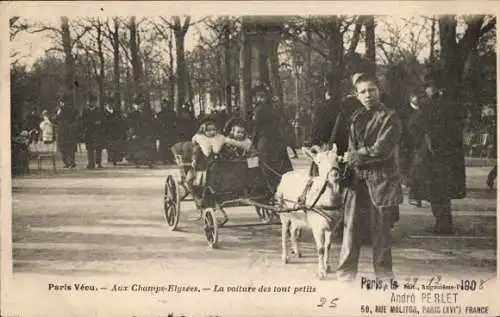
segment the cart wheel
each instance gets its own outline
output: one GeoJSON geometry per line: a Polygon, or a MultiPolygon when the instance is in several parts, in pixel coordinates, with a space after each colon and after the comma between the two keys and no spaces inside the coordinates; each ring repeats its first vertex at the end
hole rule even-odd
{"type": "Polygon", "coordinates": [[[178,184],[174,179],[172,175],[169,175],[166,180],[165,184],[164,203],[164,214],[165,220],[170,230],[173,231],[177,228],[179,222],[180,214],[180,203],[179,188],[178,184]]]}
{"type": "Polygon", "coordinates": [[[209,247],[213,249],[217,247],[218,237],[218,226],[216,217],[213,209],[205,209],[203,213],[203,222],[205,235],[208,243],[209,247]]]}
{"type": "Polygon", "coordinates": [[[256,212],[263,223],[268,224],[270,224],[272,221],[274,217],[274,212],[267,208],[255,207],[256,208],[256,212]]]}

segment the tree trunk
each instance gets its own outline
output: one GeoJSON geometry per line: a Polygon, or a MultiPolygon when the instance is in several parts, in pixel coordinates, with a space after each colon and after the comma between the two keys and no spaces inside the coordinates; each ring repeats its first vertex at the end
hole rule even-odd
{"type": "Polygon", "coordinates": [[[98,88],[99,94],[99,106],[101,110],[104,110],[105,98],[104,78],[105,76],[104,72],[105,66],[105,62],[103,49],[102,45],[103,39],[103,33],[101,21],[98,18],[97,25],[97,44],[99,60],[99,73],[97,77],[98,88]]]}
{"type": "Polygon", "coordinates": [[[118,18],[115,17],[113,20],[114,27],[114,31],[112,34],[113,58],[113,69],[114,75],[113,73],[114,95],[114,107],[116,110],[121,108],[121,100],[120,77],[120,53],[119,49],[120,45],[119,40],[119,23],[118,18]]]}
{"type": "Polygon", "coordinates": [[[246,119],[249,109],[250,111],[252,100],[252,89],[251,58],[251,45],[249,37],[247,27],[248,22],[246,17],[242,17],[241,41],[239,66],[240,64],[239,74],[239,78],[240,82],[239,86],[240,90],[240,106],[241,116],[246,119]]]}
{"type": "Polygon", "coordinates": [[[279,40],[279,34],[267,34],[271,38],[268,40],[269,60],[269,71],[271,80],[271,84],[273,95],[278,97],[279,101],[279,105],[283,108],[283,91],[280,78],[279,67],[278,50],[280,38],[279,40]]]}
{"type": "Polygon", "coordinates": [[[130,109],[133,102],[134,104],[134,95],[132,78],[130,70],[130,67],[126,67],[126,79],[125,90],[126,110],[129,111],[130,109]]]}
{"type": "Polygon", "coordinates": [[[343,46],[342,35],[340,30],[341,24],[337,15],[327,18],[331,20],[327,22],[330,32],[328,40],[329,64],[329,71],[327,76],[328,91],[330,92],[332,100],[332,104],[336,105],[340,105],[342,97],[341,84],[342,80],[343,60],[343,46]]]}
{"type": "MultiPolygon", "coordinates": [[[[439,87],[443,89],[443,94],[436,112],[435,120],[437,157],[442,162],[450,167],[448,178],[446,195],[448,199],[465,197],[465,170],[462,132],[464,128],[467,113],[461,97],[461,90],[465,63],[469,54],[477,45],[479,39],[486,31],[481,27],[484,21],[483,17],[470,18],[467,22],[467,27],[462,38],[457,44],[457,20],[455,16],[440,16],[438,21],[440,46],[439,72],[435,74],[439,87]]],[[[494,24],[488,24],[491,29],[494,24]]]]}
{"type": "Polygon", "coordinates": [[[61,29],[63,49],[65,56],[65,84],[66,86],[63,93],[64,97],[65,104],[71,107],[75,107],[75,64],[74,59],[72,53],[72,42],[71,37],[68,17],[64,16],[61,19],[61,29]]]}
{"type": "Polygon", "coordinates": [[[130,34],[130,50],[132,62],[132,72],[134,91],[134,102],[139,104],[144,105],[145,100],[144,99],[143,87],[142,78],[142,67],[141,62],[139,56],[139,51],[137,33],[137,26],[135,17],[134,16],[130,18],[129,30],[130,34]]]}
{"type": "Polygon", "coordinates": [[[260,83],[266,84],[270,84],[270,78],[268,62],[269,62],[269,42],[267,38],[267,34],[259,33],[256,37],[258,45],[258,68],[259,74],[258,78],[260,83]]]}
{"type": "Polygon", "coordinates": [[[225,95],[225,101],[227,111],[231,114],[232,102],[232,90],[231,67],[231,57],[230,34],[230,29],[229,22],[226,17],[224,28],[224,63],[225,95]]]}
{"type": "MultiPolygon", "coordinates": [[[[173,107],[174,112],[177,112],[177,108],[175,104],[175,83],[174,66],[173,45],[172,36],[171,36],[170,36],[168,41],[169,59],[170,73],[168,74],[169,90],[169,101],[170,107],[173,107]]],[[[171,29],[171,35],[172,35],[173,31],[171,29]]]]}
{"type": "Polygon", "coordinates": [[[374,74],[376,73],[376,59],[375,36],[375,24],[374,17],[375,16],[371,15],[364,18],[365,22],[366,40],[366,45],[365,58],[367,62],[368,67],[367,72],[374,74]]]}
{"type": "MultiPolygon", "coordinates": [[[[307,79],[305,83],[305,95],[306,103],[308,110],[312,106],[314,98],[313,93],[312,85],[311,81],[313,80],[312,61],[312,50],[306,50],[305,63],[304,67],[305,69],[305,74],[307,79]]],[[[312,43],[312,33],[309,24],[309,20],[306,26],[306,35],[307,43],[312,43]]]]}
{"type": "Polygon", "coordinates": [[[224,101],[225,93],[224,95],[225,90],[224,87],[225,83],[225,79],[224,77],[222,68],[223,68],[220,51],[216,48],[215,56],[216,68],[216,79],[214,85],[216,93],[217,102],[216,102],[215,106],[221,106],[224,104],[225,100],[224,101]]]}
{"type": "Polygon", "coordinates": [[[430,43],[429,62],[432,64],[434,62],[435,58],[435,44],[436,26],[436,20],[434,16],[433,15],[431,22],[431,26],[430,43]]]}
{"type": "Polygon", "coordinates": [[[176,107],[175,112],[181,109],[186,100],[187,76],[187,69],[185,61],[185,50],[184,46],[185,32],[182,30],[174,30],[174,34],[176,46],[176,60],[177,64],[176,79],[176,107]]]}

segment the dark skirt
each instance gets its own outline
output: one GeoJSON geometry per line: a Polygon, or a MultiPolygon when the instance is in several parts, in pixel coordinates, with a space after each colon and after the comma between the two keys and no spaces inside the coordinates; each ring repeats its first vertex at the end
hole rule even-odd
{"type": "Polygon", "coordinates": [[[257,143],[257,148],[259,159],[263,174],[267,181],[271,191],[274,192],[279,184],[281,180],[282,175],[293,170],[291,162],[287,152],[285,143],[280,140],[276,140],[266,137],[260,137],[257,143]]]}

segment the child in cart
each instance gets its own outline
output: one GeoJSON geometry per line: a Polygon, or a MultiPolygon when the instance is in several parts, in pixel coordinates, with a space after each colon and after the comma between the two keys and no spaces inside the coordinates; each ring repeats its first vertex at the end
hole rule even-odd
{"type": "Polygon", "coordinates": [[[222,150],[222,154],[224,158],[231,159],[241,158],[250,156],[254,152],[252,146],[252,142],[248,136],[245,126],[244,122],[240,120],[232,122],[231,126],[228,127],[229,133],[226,138],[224,146],[222,150]]]}
{"type": "Polygon", "coordinates": [[[197,133],[192,138],[193,147],[192,168],[187,172],[186,179],[186,183],[190,189],[196,180],[196,186],[202,183],[203,172],[206,168],[207,159],[218,156],[225,142],[225,137],[217,131],[216,122],[209,120],[202,123],[197,133]]]}

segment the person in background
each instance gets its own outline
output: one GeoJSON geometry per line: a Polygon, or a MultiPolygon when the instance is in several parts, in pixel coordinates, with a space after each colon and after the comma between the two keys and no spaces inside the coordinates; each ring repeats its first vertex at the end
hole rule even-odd
{"type": "MultiPolygon", "coordinates": [[[[318,115],[313,127],[313,138],[311,146],[318,146],[322,148],[329,148],[334,142],[337,146],[337,153],[341,156],[347,150],[348,144],[348,137],[350,121],[354,112],[357,110],[362,108],[362,105],[358,98],[354,95],[349,95],[344,98],[340,106],[340,110],[335,116],[335,106],[331,101],[329,92],[326,95],[326,102],[323,110],[318,115]]],[[[317,166],[313,163],[311,163],[310,170],[310,176],[317,176],[318,174],[317,166]]],[[[361,74],[357,73],[352,76],[352,82],[354,83],[361,74]]]]}
{"type": "Polygon", "coordinates": [[[113,165],[116,166],[118,161],[119,162],[123,159],[121,148],[124,140],[125,130],[124,122],[122,113],[120,109],[115,109],[108,103],[106,103],[105,106],[103,118],[103,136],[105,140],[105,146],[107,150],[108,156],[108,162],[112,162],[113,165]]]}
{"type": "Polygon", "coordinates": [[[327,146],[335,123],[336,117],[335,106],[331,97],[331,93],[327,91],[325,94],[325,98],[323,103],[316,108],[315,119],[312,126],[311,146],[317,146],[322,147],[327,146]]]}
{"type": "Polygon", "coordinates": [[[134,108],[129,117],[129,121],[130,125],[129,130],[129,134],[131,139],[130,154],[130,161],[134,162],[136,167],[140,167],[142,163],[145,164],[150,168],[154,167],[154,147],[155,145],[153,141],[154,136],[153,125],[153,117],[145,111],[143,105],[134,104],[133,107],[134,108]]]}
{"type": "Polygon", "coordinates": [[[87,108],[83,111],[82,118],[82,124],[84,140],[86,146],[88,162],[87,165],[87,169],[94,169],[97,165],[97,168],[102,168],[102,153],[104,145],[103,121],[104,115],[97,105],[97,99],[93,96],[91,96],[87,104],[87,108]]]}
{"type": "MultiPolygon", "coordinates": [[[[490,139],[490,141],[489,141],[492,146],[491,151],[491,155],[496,158],[497,148],[497,129],[495,117],[493,117],[492,121],[488,126],[488,132],[490,139]]],[[[495,181],[497,178],[497,162],[495,159],[495,164],[488,174],[486,183],[489,189],[493,190],[494,185],[495,181]]]]}
{"type": "Polygon", "coordinates": [[[54,142],[55,138],[54,130],[54,126],[49,117],[49,114],[47,110],[43,110],[42,113],[43,121],[39,124],[39,128],[41,132],[41,139],[44,144],[50,144],[54,142]]]}
{"type": "Polygon", "coordinates": [[[18,135],[14,135],[12,138],[11,160],[12,160],[11,169],[12,175],[20,175],[29,173],[29,150],[30,138],[28,130],[22,130],[18,135]]]}
{"type": "Polygon", "coordinates": [[[444,90],[440,89],[436,81],[430,81],[425,88],[427,96],[423,100],[425,108],[429,111],[429,132],[433,154],[430,158],[430,194],[431,210],[435,220],[435,225],[425,230],[431,233],[442,235],[449,235],[454,233],[451,209],[451,200],[464,198],[466,190],[465,185],[465,172],[463,148],[460,144],[449,142],[454,138],[453,133],[462,135],[462,131],[458,120],[450,120],[449,116],[440,108],[444,107],[449,109],[452,107],[446,104],[454,101],[448,99],[444,90]]]}
{"type": "Polygon", "coordinates": [[[158,115],[159,127],[159,159],[163,161],[164,164],[170,164],[174,162],[174,159],[170,149],[176,142],[176,115],[166,100],[164,100],[161,110],[158,115]]]}
{"type": "Polygon", "coordinates": [[[78,112],[72,107],[66,106],[64,101],[60,100],[57,108],[56,109],[54,117],[52,121],[56,126],[56,138],[59,151],[60,150],[63,163],[65,168],[76,168],[75,155],[77,148],[79,126],[78,119],[78,112]]]}
{"type": "Polygon", "coordinates": [[[358,98],[363,106],[355,111],[350,122],[348,138],[348,147],[343,158],[351,172],[351,178],[346,186],[346,194],[344,204],[344,226],[342,244],[340,252],[337,276],[340,281],[353,281],[357,274],[361,246],[367,232],[370,236],[373,253],[373,263],[376,279],[387,279],[394,278],[392,263],[391,240],[390,230],[399,219],[399,205],[403,200],[396,155],[401,135],[401,123],[395,111],[381,103],[377,79],[369,74],[359,74],[353,81],[358,98]]]}
{"type": "Polygon", "coordinates": [[[429,164],[431,159],[432,152],[432,148],[429,131],[429,119],[420,99],[421,95],[416,91],[412,91],[409,96],[409,104],[403,111],[402,115],[403,129],[400,156],[402,174],[409,188],[409,204],[422,208],[422,200],[430,201],[430,168],[429,164]]]}
{"type": "Polygon", "coordinates": [[[33,134],[33,141],[36,142],[38,141],[40,130],[40,123],[42,119],[39,115],[36,107],[33,107],[32,111],[26,116],[24,127],[25,125],[25,130],[29,131],[32,136],[33,134]]]}
{"type": "Polygon", "coordinates": [[[263,172],[269,186],[270,191],[274,193],[280,181],[283,174],[293,169],[286,147],[286,142],[283,138],[279,123],[282,118],[278,110],[274,107],[268,85],[260,85],[255,88],[254,92],[256,103],[254,110],[253,131],[252,137],[253,145],[258,151],[259,162],[263,164],[263,172]]]}

